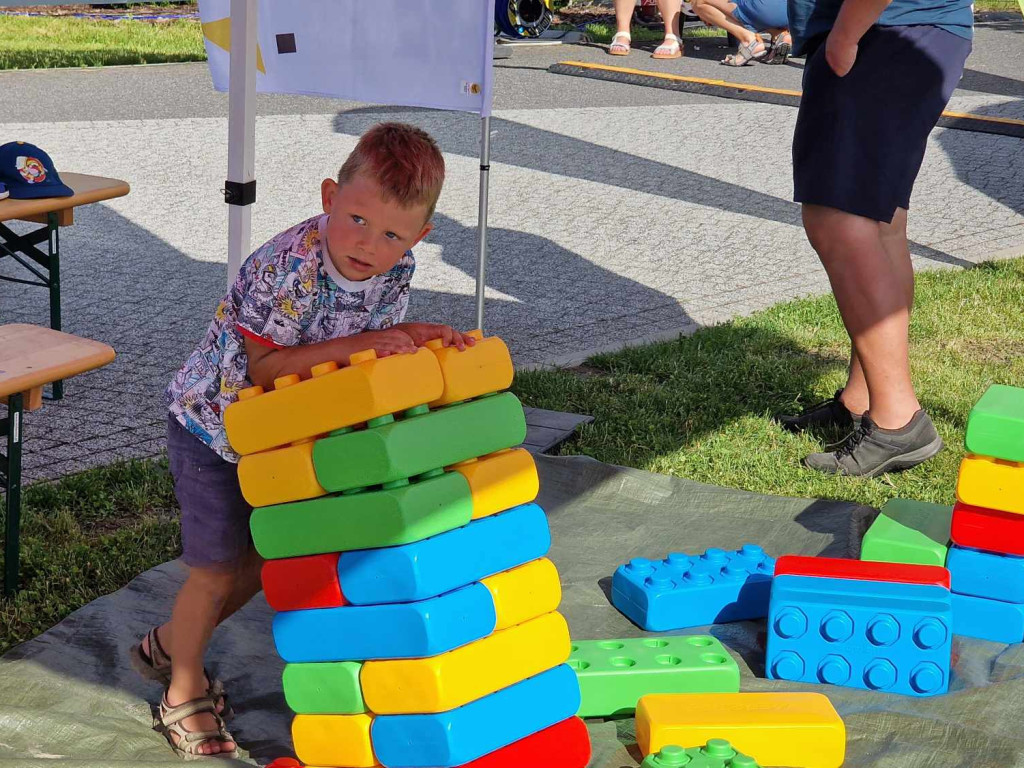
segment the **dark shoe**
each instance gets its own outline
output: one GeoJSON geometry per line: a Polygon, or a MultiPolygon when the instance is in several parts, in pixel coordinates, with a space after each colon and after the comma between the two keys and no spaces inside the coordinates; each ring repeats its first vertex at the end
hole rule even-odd
{"type": "Polygon", "coordinates": [[[849,476],[875,477],[886,472],[908,469],[930,459],[942,450],[943,442],[925,411],[920,409],[905,427],[895,430],[880,429],[865,413],[859,426],[836,451],[829,453],[816,453],[805,458],[804,463],[808,467],[825,473],[849,476]]]}
{"type": "Polygon", "coordinates": [[[847,433],[859,426],[861,417],[850,412],[841,401],[842,389],[836,391],[835,395],[830,399],[809,407],[796,415],[775,415],[774,420],[788,431],[795,433],[831,429],[838,430],[847,433]]]}

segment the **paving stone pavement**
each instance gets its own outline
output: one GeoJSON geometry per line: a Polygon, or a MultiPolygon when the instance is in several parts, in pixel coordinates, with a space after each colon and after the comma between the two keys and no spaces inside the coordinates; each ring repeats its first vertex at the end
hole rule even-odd
{"type": "MultiPolygon", "coordinates": [[[[792,195],[789,149],[796,111],[787,107],[667,94],[664,101],[618,106],[600,94],[623,94],[623,86],[588,83],[594,105],[496,111],[493,123],[492,203],[487,328],[507,339],[519,365],[576,361],[589,352],[648,338],[685,333],[792,298],[827,291],[827,279],[803,234],[792,195]]],[[[66,398],[26,417],[26,480],[43,480],[123,458],[155,455],[165,446],[164,386],[203,332],[225,287],[226,211],[219,195],[226,167],[226,119],[213,117],[0,123],[0,139],[27,139],[48,149],[59,168],[124,178],[134,187],[128,197],[79,210],[75,226],[62,230],[64,329],[111,344],[119,354],[112,366],[68,381],[66,398]]],[[[309,113],[263,115],[258,119],[256,162],[260,197],[253,214],[253,247],[319,209],[319,180],[334,173],[362,131],[381,119],[405,119],[430,129],[445,151],[449,175],[432,234],[420,248],[410,316],[468,327],[473,324],[479,121],[471,116],[416,110],[345,105],[333,113],[315,99],[309,113]]],[[[917,268],[962,268],[989,258],[1024,255],[1024,144],[1019,139],[938,129],[932,138],[912,204],[910,231],[917,268]]],[[[47,322],[43,289],[0,283],[0,322],[47,322]]],[[[574,82],[536,68],[537,87],[573,89],[574,82]]]]}

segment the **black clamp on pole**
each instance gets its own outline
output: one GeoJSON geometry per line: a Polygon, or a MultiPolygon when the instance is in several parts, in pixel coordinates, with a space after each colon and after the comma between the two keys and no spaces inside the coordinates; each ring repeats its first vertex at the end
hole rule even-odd
{"type": "Polygon", "coordinates": [[[225,202],[230,205],[243,206],[252,205],[256,200],[256,181],[243,182],[225,181],[225,187],[223,191],[225,202]]]}

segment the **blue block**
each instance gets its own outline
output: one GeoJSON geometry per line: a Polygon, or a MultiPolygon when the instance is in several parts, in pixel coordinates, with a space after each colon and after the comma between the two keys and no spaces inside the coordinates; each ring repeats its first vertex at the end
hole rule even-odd
{"type": "Polygon", "coordinates": [[[916,696],[930,696],[947,692],[951,661],[952,620],[951,593],[944,586],[783,575],[774,579],[768,620],[766,669],[769,678],[812,683],[823,683],[916,696]]]}
{"type": "Polygon", "coordinates": [[[453,710],[436,714],[414,715],[384,715],[376,717],[371,727],[371,739],[377,760],[387,768],[449,768],[467,763],[575,715],[581,704],[579,683],[573,670],[564,664],[453,710]]]}
{"type": "Polygon", "coordinates": [[[492,594],[483,584],[475,583],[444,595],[420,602],[377,606],[350,606],[276,613],[273,620],[273,635],[279,655],[288,663],[345,661],[428,657],[441,654],[491,634],[496,626],[496,614],[492,594]]]}
{"type": "Polygon", "coordinates": [[[708,549],[702,556],[671,552],[666,559],[658,561],[636,558],[616,569],[612,584],[612,603],[624,614],[643,629],[650,631],[662,631],[749,619],[763,618],[767,615],[772,576],[776,562],[759,547],[749,543],[733,553],[718,549],[708,549]]]}
{"type": "Polygon", "coordinates": [[[951,575],[951,590],[956,593],[1012,603],[1024,603],[1024,557],[1005,554],[991,553],[953,545],[948,552],[946,566],[951,575]]]}
{"type": "Polygon", "coordinates": [[[1021,643],[1024,639],[1024,605],[993,600],[972,596],[952,594],[953,618],[953,630],[955,634],[1008,644],[1021,643]]]}
{"type": "Polygon", "coordinates": [[[549,527],[543,510],[535,504],[526,504],[496,515],[480,519],[460,528],[417,542],[401,546],[341,553],[338,568],[342,592],[351,604],[362,605],[417,601],[441,594],[544,556],[548,552],[551,542],[549,527]]]}

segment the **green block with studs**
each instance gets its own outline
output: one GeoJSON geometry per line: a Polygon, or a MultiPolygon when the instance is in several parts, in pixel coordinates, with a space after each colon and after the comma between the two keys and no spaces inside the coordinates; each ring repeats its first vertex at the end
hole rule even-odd
{"type": "Polygon", "coordinates": [[[387,416],[372,420],[363,431],[341,430],[316,442],[313,449],[313,460],[318,481],[328,492],[337,492],[409,478],[521,444],[526,437],[526,424],[522,405],[514,394],[506,392],[430,411],[426,406],[410,409],[398,418],[387,416]]]}
{"type": "Polygon", "coordinates": [[[1024,461],[1024,388],[1001,385],[992,385],[970,412],[966,430],[966,448],[971,453],[1019,463],[1024,461]]]}
{"type": "Polygon", "coordinates": [[[568,663],[576,671],[581,690],[581,707],[578,713],[581,717],[607,717],[633,715],[640,696],[658,693],[726,693],[739,691],[740,675],[737,663],[716,638],[706,635],[692,635],[613,640],[573,641],[568,663]]]}
{"type": "Polygon", "coordinates": [[[885,504],[880,513],[863,538],[861,552],[861,560],[900,563],[944,566],[949,545],[952,507],[937,504],[894,498],[885,504]]]}
{"type": "Polygon", "coordinates": [[[761,768],[754,758],[736,751],[727,740],[719,739],[711,739],[702,747],[684,748],[672,745],[667,745],[657,752],[647,756],[640,767],[642,768],[761,768]]]}
{"type": "Polygon", "coordinates": [[[361,690],[360,676],[362,664],[358,662],[287,663],[282,674],[283,691],[289,708],[297,714],[358,714],[367,712],[361,690]]]}
{"type": "Polygon", "coordinates": [[[469,524],[472,513],[472,497],[467,480],[458,472],[442,472],[436,476],[412,482],[405,480],[386,485],[383,489],[326,496],[310,500],[256,508],[250,517],[250,528],[257,551],[265,560],[393,546],[415,542],[469,524]]]}

